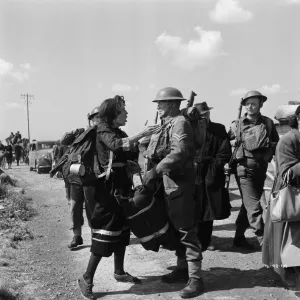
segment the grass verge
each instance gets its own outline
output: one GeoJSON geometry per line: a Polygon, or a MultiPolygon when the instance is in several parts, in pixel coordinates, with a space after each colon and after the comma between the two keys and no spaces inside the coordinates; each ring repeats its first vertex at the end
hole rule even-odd
{"type": "Polygon", "coordinates": [[[25,240],[32,239],[34,238],[32,234],[29,230],[26,223],[31,218],[37,214],[33,207],[31,198],[25,195],[24,189],[17,187],[17,182],[14,180],[9,183],[0,183],[0,272],[6,280],[2,282],[0,280],[0,300],[25,300],[32,299],[25,296],[16,285],[16,282],[9,276],[8,270],[9,266],[15,263],[17,256],[17,250],[19,242],[25,240]]]}

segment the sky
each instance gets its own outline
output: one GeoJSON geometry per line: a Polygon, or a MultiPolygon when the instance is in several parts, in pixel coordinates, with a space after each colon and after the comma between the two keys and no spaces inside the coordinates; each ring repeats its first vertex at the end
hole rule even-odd
{"type": "MultiPolygon", "coordinates": [[[[26,100],[21,95],[33,95],[29,104],[30,137],[37,140],[58,139],[67,131],[88,125],[87,114],[104,100],[117,95],[124,95],[129,116],[127,124],[123,129],[130,135],[142,130],[146,121],[150,124],[154,122],[156,106],[152,101],[160,89],[168,86],[178,88],[187,99],[192,91],[197,93],[194,103],[206,101],[212,107],[211,116],[212,121],[223,123],[227,128],[236,117],[240,100],[248,90],[258,90],[269,98],[260,112],[273,119],[277,107],[290,101],[300,101],[300,17],[300,0],[116,0],[0,0],[0,139],[5,139],[12,132],[20,131],[23,137],[28,137],[26,100]]],[[[182,101],[182,108],[187,104],[182,101]]]]}

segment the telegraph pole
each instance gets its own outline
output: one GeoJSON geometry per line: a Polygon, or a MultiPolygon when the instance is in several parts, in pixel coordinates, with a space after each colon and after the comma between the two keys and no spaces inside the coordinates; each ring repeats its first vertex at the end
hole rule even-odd
{"type": "Polygon", "coordinates": [[[29,118],[29,101],[34,98],[34,95],[29,95],[28,93],[26,94],[21,94],[21,97],[25,99],[27,107],[27,115],[28,131],[28,138],[30,144],[30,133],[29,118]]]}

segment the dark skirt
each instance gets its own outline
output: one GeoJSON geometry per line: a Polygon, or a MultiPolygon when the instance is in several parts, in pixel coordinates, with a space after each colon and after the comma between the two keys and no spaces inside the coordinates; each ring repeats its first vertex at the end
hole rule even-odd
{"type": "Polygon", "coordinates": [[[122,247],[129,245],[130,233],[130,229],[127,225],[123,210],[123,209],[118,203],[113,194],[112,182],[101,179],[98,183],[96,190],[96,204],[91,218],[92,232],[92,240],[91,251],[94,255],[107,257],[111,256],[114,252],[122,247]]]}

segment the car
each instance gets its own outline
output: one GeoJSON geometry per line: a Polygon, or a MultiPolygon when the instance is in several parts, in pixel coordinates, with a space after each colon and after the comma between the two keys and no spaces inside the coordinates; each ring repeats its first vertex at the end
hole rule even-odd
{"type": "Polygon", "coordinates": [[[52,167],[52,152],[53,148],[56,143],[56,141],[48,140],[44,140],[46,141],[35,141],[29,144],[29,169],[31,172],[34,168],[35,169],[39,175],[42,171],[46,171],[46,170],[50,171],[52,167]]]}

